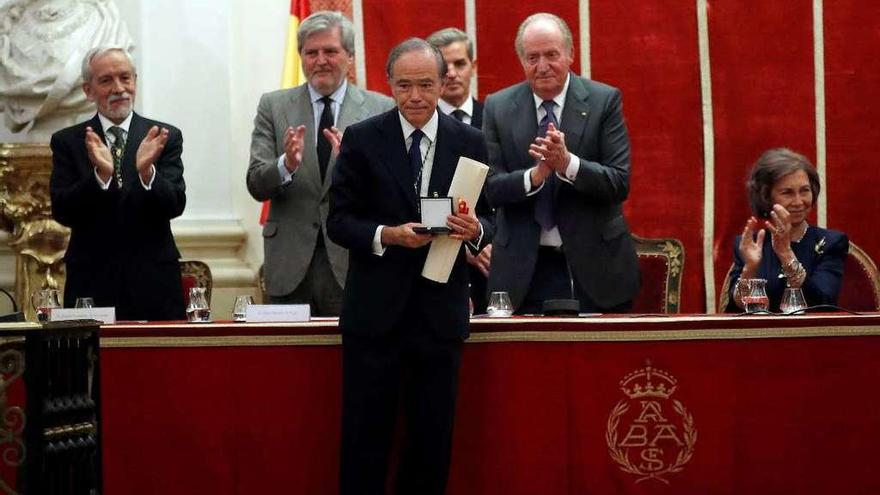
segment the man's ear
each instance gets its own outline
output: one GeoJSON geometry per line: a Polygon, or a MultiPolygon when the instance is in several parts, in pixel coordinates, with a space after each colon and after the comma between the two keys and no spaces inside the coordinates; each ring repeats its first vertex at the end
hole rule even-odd
{"type": "Polygon", "coordinates": [[[90,83],[86,82],[84,82],[81,87],[86,97],[89,102],[93,102],[96,100],[92,97],[91,93],[90,89],[91,89],[90,83]]]}

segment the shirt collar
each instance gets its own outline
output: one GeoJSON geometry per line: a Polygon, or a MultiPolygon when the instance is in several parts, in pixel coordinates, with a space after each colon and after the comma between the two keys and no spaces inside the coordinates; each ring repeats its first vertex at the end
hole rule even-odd
{"type": "MultiPolygon", "coordinates": [[[[552,99],[560,109],[563,107],[570,81],[570,77],[571,73],[569,72],[561,92],[552,99]]],[[[533,93],[534,100],[536,109],[540,107],[544,100],[537,95],[533,93]]]]}
{"type": "Polygon", "coordinates": [[[454,110],[459,109],[465,112],[469,116],[473,116],[473,100],[469,93],[463,104],[459,107],[454,106],[442,99],[438,99],[438,105],[440,109],[444,114],[451,115],[454,110]]]}
{"type": "MultiPolygon", "coordinates": [[[[332,93],[328,96],[336,103],[341,104],[346,92],[347,88],[347,79],[343,78],[343,80],[339,87],[332,93]]],[[[307,84],[308,89],[310,96],[310,100],[313,104],[318,102],[324,95],[321,94],[317,91],[309,84],[307,84]]]]}
{"type": "MultiPolygon", "coordinates": [[[[438,128],[439,117],[436,107],[432,116],[429,120],[421,129],[427,138],[428,137],[430,142],[435,142],[438,128]]],[[[402,113],[398,109],[398,114],[400,119],[404,141],[409,138],[412,133],[416,128],[405,119],[402,113]]]]}
{"type": "Polygon", "coordinates": [[[133,114],[133,110],[120,124],[116,124],[102,114],[98,113],[98,117],[101,124],[104,135],[107,136],[109,128],[116,126],[122,128],[125,133],[128,134],[133,114]]]}

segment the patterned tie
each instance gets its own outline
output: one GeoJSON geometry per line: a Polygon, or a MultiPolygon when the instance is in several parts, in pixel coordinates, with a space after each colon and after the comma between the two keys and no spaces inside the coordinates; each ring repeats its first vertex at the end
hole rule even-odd
{"type": "Polygon", "coordinates": [[[452,113],[451,115],[458,120],[464,123],[464,119],[467,114],[466,113],[466,112],[461,109],[455,109],[452,113]]]}
{"type": "Polygon", "coordinates": [[[317,153],[322,182],[325,176],[331,152],[331,144],[324,135],[324,130],[333,127],[332,97],[324,96],[319,101],[323,102],[324,106],[320,117],[317,138],[317,153]]]}
{"type": "Polygon", "coordinates": [[[414,180],[414,185],[416,193],[416,197],[420,195],[422,166],[423,166],[420,146],[420,142],[424,134],[420,129],[416,129],[411,134],[411,144],[408,151],[409,159],[410,164],[414,180]]]}
{"type": "MultiPolygon", "coordinates": [[[[543,230],[549,230],[556,226],[555,213],[555,192],[558,185],[555,173],[551,173],[545,180],[544,186],[537,194],[534,213],[536,220],[543,230]]],[[[558,129],[559,125],[556,117],[554,111],[556,104],[553,100],[545,100],[541,105],[547,114],[539,121],[538,137],[544,137],[551,123],[558,129]]]]}
{"type": "Polygon", "coordinates": [[[121,127],[115,126],[111,126],[107,131],[115,137],[110,149],[113,160],[114,168],[114,174],[117,180],[119,187],[122,187],[122,164],[125,146],[125,132],[121,127]]]}

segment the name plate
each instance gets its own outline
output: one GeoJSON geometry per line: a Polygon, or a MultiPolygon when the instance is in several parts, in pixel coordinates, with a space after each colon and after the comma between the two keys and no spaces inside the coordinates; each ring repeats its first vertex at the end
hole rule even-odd
{"type": "Polygon", "coordinates": [[[50,321],[65,321],[91,319],[103,322],[105,324],[113,324],[116,322],[115,307],[94,307],[92,308],[52,308],[50,315],[50,321]]]}
{"type": "Polygon", "coordinates": [[[308,322],[310,319],[310,306],[306,304],[265,304],[257,305],[251,304],[247,306],[246,318],[246,322],[252,323],[275,322],[308,322]]]}

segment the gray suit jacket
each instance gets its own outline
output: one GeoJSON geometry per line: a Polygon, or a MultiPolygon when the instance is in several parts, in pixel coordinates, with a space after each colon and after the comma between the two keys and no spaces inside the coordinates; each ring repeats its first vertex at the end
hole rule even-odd
{"type": "MultiPolygon", "coordinates": [[[[620,91],[612,86],[571,75],[560,124],[569,151],[580,158],[579,170],[573,184],[562,181],[556,191],[557,222],[565,253],[573,276],[591,299],[601,307],[613,307],[634,298],[639,289],[639,273],[635,249],[621,206],[629,192],[630,158],[628,135],[623,117],[620,91]]],[[[540,227],[533,217],[536,195],[526,196],[523,175],[534,163],[527,150],[537,134],[537,116],[531,89],[525,81],[489,96],[485,103],[483,129],[488,145],[491,169],[487,184],[487,196],[497,212],[489,291],[509,291],[513,303],[517,308],[527,292],[534,270],[539,243],[540,227]]]]}
{"type": "MultiPolygon", "coordinates": [[[[303,84],[294,88],[264,94],[259,103],[253,129],[247,181],[248,192],[258,201],[272,200],[269,215],[263,229],[264,245],[264,274],[268,295],[283,296],[293,291],[303,280],[316,247],[318,232],[324,232],[324,243],[336,279],[343,287],[347,269],[347,252],[326,237],[326,221],[328,210],[328,196],[335,160],[332,156],[323,183],[320,176],[316,147],[316,133],[313,110],[307,86],[303,84]],[[288,184],[282,186],[276,160],[284,153],[283,138],[287,127],[305,125],[306,129],[302,164],[288,184]]],[[[389,97],[361,89],[349,83],[337,119],[337,127],[343,131],[348,126],[394,107],[394,102],[389,97]]]]}

